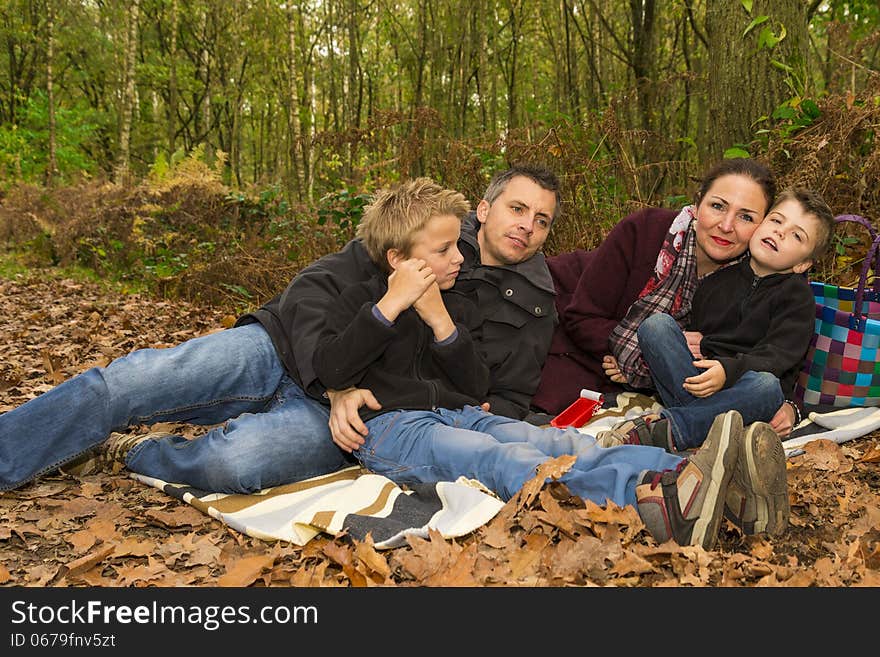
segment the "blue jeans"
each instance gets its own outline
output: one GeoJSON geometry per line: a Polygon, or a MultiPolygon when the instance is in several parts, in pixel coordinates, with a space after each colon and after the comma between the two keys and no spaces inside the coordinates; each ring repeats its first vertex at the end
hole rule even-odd
{"type": "Polygon", "coordinates": [[[738,410],[745,425],[758,421],[769,422],[785,400],[778,378],[769,372],[746,371],[734,385],[703,398],[698,398],[685,391],[683,387],[684,379],[706,371],[693,366],[694,358],[688,347],[684,333],[672,317],[664,313],[657,313],[643,320],[637,331],[639,345],[664,406],[661,415],[669,420],[676,447],[681,450],[699,447],[703,442],[716,416],[730,410],[738,410]]]}
{"type": "Polygon", "coordinates": [[[287,376],[266,331],[258,324],[250,324],[189,340],[170,349],[139,349],[103,368],[93,368],[74,377],[0,417],[0,490],[15,488],[100,445],[111,433],[133,425],[175,421],[199,425],[224,424],[191,441],[180,436],[144,441],[129,452],[126,461],[130,470],[169,482],[185,483],[203,490],[234,493],[247,493],[333,471],[355,462],[332,442],[328,424],[328,409],[305,395],[298,385],[287,376]]]}
{"type": "Polygon", "coordinates": [[[571,429],[541,428],[528,423],[486,413],[480,408],[469,406],[459,410],[417,411],[400,410],[384,413],[366,422],[369,432],[364,445],[355,454],[363,466],[398,483],[432,483],[455,480],[460,476],[477,479],[505,500],[510,499],[526,482],[534,477],[538,466],[553,456],[572,454],[578,458],[572,469],[560,478],[572,493],[601,505],[610,500],[620,506],[635,504],[635,488],[644,472],[676,468],[682,459],[659,448],[628,445],[610,448],[596,447],[594,437],[571,429]]]}

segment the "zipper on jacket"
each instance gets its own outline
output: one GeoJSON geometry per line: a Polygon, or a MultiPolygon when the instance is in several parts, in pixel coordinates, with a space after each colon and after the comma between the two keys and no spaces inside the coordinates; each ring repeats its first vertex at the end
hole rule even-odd
{"type": "Polygon", "coordinates": [[[761,276],[754,275],[750,287],[741,304],[740,309],[740,315],[742,316],[745,312],[748,302],[755,292],[761,281],[761,276]]]}
{"type": "Polygon", "coordinates": [[[430,409],[434,412],[438,411],[439,397],[439,393],[437,385],[433,380],[422,378],[420,366],[423,354],[427,347],[427,342],[426,338],[428,331],[419,331],[417,346],[412,369],[413,376],[416,380],[425,382],[428,386],[429,392],[429,399],[430,409]]]}
{"type": "Polygon", "coordinates": [[[425,346],[425,341],[424,339],[426,331],[420,330],[418,334],[418,339],[412,365],[412,376],[417,380],[422,380],[420,369],[421,360],[425,346]]]}
{"type": "Polygon", "coordinates": [[[427,383],[429,384],[430,394],[430,405],[432,412],[438,412],[439,396],[438,387],[436,383],[432,380],[428,380],[427,383]]]}

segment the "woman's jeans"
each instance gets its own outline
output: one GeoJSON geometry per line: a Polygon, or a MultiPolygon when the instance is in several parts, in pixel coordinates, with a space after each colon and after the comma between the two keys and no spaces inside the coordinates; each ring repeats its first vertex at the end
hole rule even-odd
{"type": "Polygon", "coordinates": [[[671,316],[664,313],[657,313],[643,320],[637,331],[639,346],[661,398],[663,408],[661,415],[670,421],[674,441],[679,450],[699,447],[703,442],[716,416],[730,410],[738,410],[745,425],[758,421],[769,422],[784,402],[784,398],[778,378],[771,373],[746,371],[735,384],[704,398],[696,397],[683,390],[684,379],[706,371],[693,366],[694,358],[688,347],[684,333],[671,316]]]}
{"type": "Polygon", "coordinates": [[[130,451],[125,461],[130,470],[169,482],[183,483],[208,491],[246,493],[323,474],[355,462],[332,442],[328,424],[328,408],[308,397],[286,374],[267,332],[258,324],[249,324],[190,340],[169,349],[140,349],[110,363],[106,368],[94,368],[80,374],[0,417],[0,491],[17,487],[100,445],[112,431],[124,430],[131,425],[176,422],[204,425],[224,424],[191,441],[179,436],[143,441],[130,451]]]}
{"type": "Polygon", "coordinates": [[[525,422],[487,413],[479,408],[470,406],[457,410],[440,409],[436,411],[391,411],[366,421],[369,432],[365,444],[354,453],[366,468],[401,484],[453,481],[461,476],[478,480],[505,500],[509,499],[529,480],[535,476],[537,467],[552,457],[568,454],[578,456],[574,466],[560,478],[573,494],[603,505],[609,500],[620,506],[636,504],[635,488],[645,471],[659,471],[676,468],[682,459],[659,448],[628,445],[610,448],[596,447],[594,437],[572,429],[540,428],[525,422]]]}

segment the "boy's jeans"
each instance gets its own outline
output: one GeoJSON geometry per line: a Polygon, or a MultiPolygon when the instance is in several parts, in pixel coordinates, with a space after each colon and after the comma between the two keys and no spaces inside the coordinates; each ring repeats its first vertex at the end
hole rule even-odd
{"type": "Polygon", "coordinates": [[[251,324],[193,339],[169,349],[141,349],[114,361],[105,368],[93,368],[74,377],[0,417],[0,490],[15,488],[101,444],[110,433],[132,425],[177,421],[200,425],[225,424],[192,441],[179,436],[146,441],[131,449],[126,465],[135,472],[212,491],[249,493],[260,489],[324,474],[354,462],[331,441],[327,407],[305,396],[302,390],[286,375],[267,332],[258,324],[251,324]]]}
{"type": "Polygon", "coordinates": [[[681,450],[698,447],[702,444],[716,416],[730,410],[739,410],[745,426],[757,421],[769,422],[785,400],[778,378],[771,373],[748,371],[733,385],[704,398],[698,398],[686,392],[682,386],[685,378],[704,372],[692,364],[694,359],[681,329],[670,315],[658,312],[642,321],[637,332],[639,345],[663,404],[662,416],[669,419],[677,449],[681,450]]]}
{"type": "Polygon", "coordinates": [[[436,411],[391,411],[366,421],[369,431],[365,444],[354,453],[365,467],[398,483],[432,483],[455,480],[460,476],[477,479],[505,500],[510,499],[526,482],[534,477],[538,466],[553,456],[572,454],[578,457],[572,469],[560,478],[574,494],[604,506],[608,499],[620,506],[636,504],[635,487],[646,470],[674,469],[682,459],[659,448],[629,445],[610,448],[596,447],[594,437],[570,429],[540,428],[525,422],[487,413],[479,408],[469,406],[458,410],[440,409],[436,411]]]}

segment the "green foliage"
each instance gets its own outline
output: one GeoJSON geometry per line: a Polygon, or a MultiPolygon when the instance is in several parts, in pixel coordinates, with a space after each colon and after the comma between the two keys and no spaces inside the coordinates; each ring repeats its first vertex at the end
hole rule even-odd
{"type": "Polygon", "coordinates": [[[780,27],[778,35],[773,33],[773,31],[768,27],[764,27],[759,34],[758,41],[758,49],[764,48],[770,50],[771,50],[781,41],[785,38],[787,33],[784,25],[780,23],[780,27]]]}
{"type": "Polygon", "coordinates": [[[742,35],[744,37],[754,28],[759,25],[765,23],[770,17],[766,15],[762,15],[754,18],[749,24],[744,31],[742,35]]]}
{"type": "Polygon", "coordinates": [[[835,233],[832,233],[832,241],[834,253],[839,256],[846,256],[848,248],[859,244],[860,242],[858,238],[851,236],[846,236],[835,233]]]}
{"type": "Polygon", "coordinates": [[[187,261],[189,256],[187,253],[176,253],[166,247],[162,247],[156,250],[155,254],[144,258],[144,269],[146,273],[158,279],[169,279],[174,277],[179,274],[189,266],[187,261]]]}
{"type": "MultiPolygon", "coordinates": [[[[756,130],[755,135],[762,147],[766,148],[772,138],[781,142],[783,152],[788,153],[786,146],[799,132],[815,123],[822,116],[816,100],[795,96],[783,102],[774,110],[769,118],[770,127],[756,130]]],[[[769,117],[760,117],[757,122],[767,122],[769,117]]]]}
{"type": "Polygon", "coordinates": [[[235,284],[222,283],[221,287],[244,299],[248,301],[252,301],[254,299],[254,295],[249,292],[244,286],[235,284]]]}
{"type": "Polygon", "coordinates": [[[156,157],[150,169],[148,176],[151,180],[160,181],[167,179],[171,168],[165,156],[164,152],[159,152],[156,157]]]}
{"type": "MultiPolygon", "coordinates": [[[[0,125],[0,176],[6,185],[16,182],[42,183],[45,178],[49,155],[48,103],[43,92],[37,92],[27,99],[17,123],[0,125]]],[[[67,107],[56,107],[56,159],[61,182],[74,180],[79,177],[92,175],[100,168],[90,155],[95,149],[95,135],[102,118],[96,112],[79,106],[67,107]]]]}
{"type": "Polygon", "coordinates": [[[322,197],[319,203],[317,224],[322,226],[328,223],[344,231],[354,230],[359,223],[364,211],[365,206],[369,204],[371,196],[363,193],[359,193],[351,187],[330,193],[322,197]]]}
{"type": "Polygon", "coordinates": [[[738,158],[748,158],[752,157],[750,153],[745,146],[746,145],[738,144],[734,146],[729,148],[724,151],[723,156],[725,159],[738,158]]]}
{"type": "Polygon", "coordinates": [[[810,98],[803,99],[795,97],[784,102],[772,113],[771,118],[777,121],[777,128],[783,137],[789,137],[806,127],[813,124],[820,115],[820,111],[816,102],[810,98]]]}

